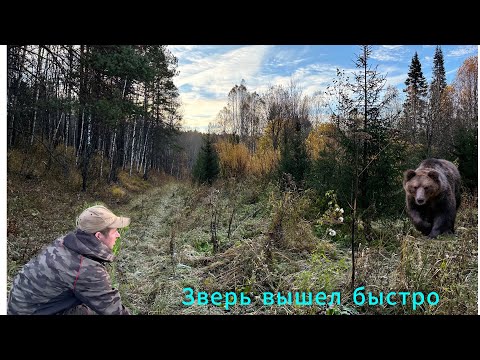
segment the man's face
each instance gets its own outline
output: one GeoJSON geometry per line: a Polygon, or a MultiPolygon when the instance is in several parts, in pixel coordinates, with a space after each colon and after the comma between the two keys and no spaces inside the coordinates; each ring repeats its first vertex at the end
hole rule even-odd
{"type": "Polygon", "coordinates": [[[101,232],[97,232],[95,235],[98,239],[110,249],[113,249],[114,243],[115,245],[116,239],[121,236],[120,235],[116,228],[110,229],[106,236],[104,236],[101,232]]]}

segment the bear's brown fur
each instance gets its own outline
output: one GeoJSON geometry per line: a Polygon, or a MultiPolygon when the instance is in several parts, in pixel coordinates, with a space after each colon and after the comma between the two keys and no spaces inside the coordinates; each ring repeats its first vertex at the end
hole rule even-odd
{"type": "Polygon", "coordinates": [[[406,194],[406,204],[408,214],[416,229],[431,238],[434,238],[443,233],[454,233],[454,226],[457,210],[460,204],[460,196],[461,178],[457,168],[454,164],[447,160],[430,158],[422,161],[416,170],[409,169],[404,172],[403,186],[406,194]]]}

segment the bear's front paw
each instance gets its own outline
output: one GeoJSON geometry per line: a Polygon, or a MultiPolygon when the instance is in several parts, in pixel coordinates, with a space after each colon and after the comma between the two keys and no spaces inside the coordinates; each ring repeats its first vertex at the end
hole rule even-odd
{"type": "Polygon", "coordinates": [[[438,235],[442,235],[445,234],[445,235],[449,234],[453,234],[453,231],[450,229],[433,229],[428,236],[430,238],[434,238],[438,236],[438,235]]]}
{"type": "Polygon", "coordinates": [[[421,221],[421,222],[414,224],[417,230],[418,230],[424,235],[428,235],[430,234],[432,230],[432,226],[431,223],[425,221],[421,221]]]}
{"type": "Polygon", "coordinates": [[[422,226],[426,228],[430,228],[431,230],[432,226],[432,223],[431,223],[427,221],[423,221],[421,222],[421,226],[422,226]]]}

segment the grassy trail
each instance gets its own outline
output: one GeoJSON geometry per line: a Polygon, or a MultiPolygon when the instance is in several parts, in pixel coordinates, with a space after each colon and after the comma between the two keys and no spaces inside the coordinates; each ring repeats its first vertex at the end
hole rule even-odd
{"type": "Polygon", "coordinates": [[[171,253],[171,239],[172,221],[182,210],[184,199],[185,190],[180,183],[168,183],[161,187],[155,188],[140,196],[122,209],[123,213],[132,218],[129,232],[125,236],[118,255],[116,267],[119,284],[125,303],[137,314],[166,314],[176,313],[181,310],[183,279],[188,278],[192,268],[177,263],[171,253]]]}

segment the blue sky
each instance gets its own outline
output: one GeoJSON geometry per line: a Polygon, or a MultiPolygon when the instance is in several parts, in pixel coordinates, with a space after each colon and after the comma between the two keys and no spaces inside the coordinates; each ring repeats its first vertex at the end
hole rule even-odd
{"type": "MultiPolygon", "coordinates": [[[[168,47],[177,58],[180,74],[173,79],[179,90],[182,103],[183,129],[196,129],[200,131],[206,131],[209,122],[213,122],[219,111],[226,105],[228,93],[235,84],[239,84],[244,78],[248,92],[264,93],[270,85],[288,85],[293,78],[303,88],[304,94],[311,95],[315,92],[324,90],[334,79],[337,67],[349,73],[355,70],[353,61],[361,48],[357,45],[195,45],[173,45],[168,47]]],[[[373,45],[372,65],[378,65],[378,70],[387,76],[387,83],[403,90],[410,63],[415,51],[418,53],[424,75],[429,83],[432,77],[433,56],[435,49],[435,45],[373,45]]],[[[466,58],[478,54],[478,45],[441,45],[447,78],[449,85],[454,79],[456,72],[466,58]]]]}

